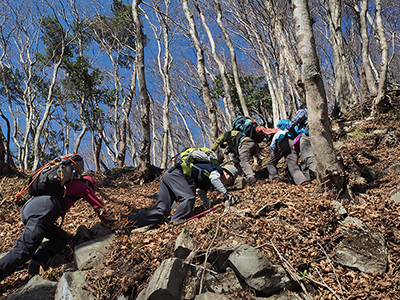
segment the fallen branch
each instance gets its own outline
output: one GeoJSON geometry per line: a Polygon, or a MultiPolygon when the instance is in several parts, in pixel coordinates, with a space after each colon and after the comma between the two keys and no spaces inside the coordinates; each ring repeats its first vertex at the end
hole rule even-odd
{"type": "MultiPolygon", "coordinates": [[[[320,273],[317,271],[319,275],[320,275],[323,282],[324,283],[321,283],[311,278],[310,276],[306,275],[304,276],[308,279],[314,283],[320,286],[327,288],[337,299],[342,300],[334,291],[334,290],[327,285],[324,281],[320,273]]],[[[325,251],[321,244],[313,237],[311,235],[311,238],[315,240],[322,250],[326,257],[329,263],[332,268],[337,281],[338,282],[340,291],[343,292],[342,289],[340,282],[337,276],[334,268],[330,260],[328,255],[325,251]]],[[[306,239],[298,232],[296,228],[295,228],[290,224],[285,221],[281,221],[284,223],[294,230],[303,241],[306,239]]]]}
{"type": "Polygon", "coordinates": [[[272,244],[269,242],[265,242],[267,243],[264,243],[260,245],[255,247],[255,249],[261,248],[265,246],[269,246],[272,247],[272,244]]]}
{"type": "Polygon", "coordinates": [[[257,217],[258,216],[261,215],[261,214],[265,209],[269,207],[269,208],[273,208],[274,209],[279,208],[285,205],[286,204],[281,201],[277,201],[277,202],[271,204],[267,204],[265,205],[260,209],[256,212],[257,217]]]}
{"type": "Polygon", "coordinates": [[[337,282],[339,286],[339,288],[342,294],[343,292],[342,287],[336,272],[334,267],[328,255],[320,243],[317,241],[318,244],[322,251],[326,257],[326,258],[328,261],[332,269],[335,276],[337,282]]]}
{"type": "Polygon", "coordinates": [[[208,258],[210,254],[210,250],[218,234],[219,230],[220,221],[221,217],[225,214],[221,214],[223,215],[218,218],[217,228],[213,238],[208,248],[207,249],[205,256],[204,265],[202,274],[200,282],[199,293],[200,294],[202,293],[203,285],[205,277],[206,266],[207,264],[208,258]]]}
{"type": "Polygon", "coordinates": [[[313,279],[308,275],[305,275],[306,278],[312,282],[318,285],[327,289],[339,300],[343,300],[343,298],[342,298],[338,295],[336,293],[333,289],[326,284],[322,276],[317,268],[315,268],[313,269],[317,272],[321,279],[323,283],[317,281],[313,279]]]}
{"type": "Polygon", "coordinates": [[[187,264],[194,267],[199,267],[203,269],[203,271],[207,271],[211,273],[212,274],[216,275],[219,273],[217,272],[212,270],[204,267],[204,266],[194,264],[190,263],[188,263],[184,262],[187,264]]]}
{"type": "Polygon", "coordinates": [[[308,293],[305,287],[301,281],[297,273],[287,260],[283,257],[275,246],[273,242],[273,237],[270,242],[271,242],[271,245],[279,257],[283,265],[283,266],[291,276],[300,286],[305,294],[307,299],[312,299],[312,298],[308,293]]]}
{"type": "MultiPolygon", "coordinates": [[[[3,194],[2,196],[1,190],[3,183],[7,176],[5,176],[2,181],[0,185],[0,196],[2,200],[3,198],[3,194]]],[[[5,198],[0,204],[0,208],[6,200],[5,198]]]]}

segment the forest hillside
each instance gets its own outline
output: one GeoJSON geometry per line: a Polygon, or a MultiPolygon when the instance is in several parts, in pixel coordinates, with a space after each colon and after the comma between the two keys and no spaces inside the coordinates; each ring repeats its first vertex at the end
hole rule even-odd
{"type": "MultiPolygon", "coordinates": [[[[296,186],[290,183],[286,175],[286,166],[283,160],[278,164],[281,182],[269,181],[265,167],[269,156],[267,144],[263,145],[262,162],[256,166],[258,180],[256,184],[231,192],[241,196],[235,211],[226,212],[219,208],[181,225],[160,233],[168,224],[147,232],[125,235],[121,229],[120,214],[145,210],[153,207],[161,176],[161,172],[155,168],[156,179],[150,183],[140,185],[136,180],[136,170],[128,167],[90,174],[97,180],[99,188],[98,195],[106,204],[107,209],[114,214],[113,228],[118,236],[116,242],[108,247],[108,259],[98,268],[91,270],[87,279],[96,299],[113,299],[123,293],[134,299],[146,286],[154,272],[166,258],[173,256],[173,246],[178,235],[186,226],[197,243],[199,252],[223,244],[248,244],[260,250],[275,264],[281,264],[302,276],[306,290],[313,299],[400,299],[400,221],[399,204],[390,198],[400,185],[398,162],[400,155],[400,109],[400,99],[392,93],[392,109],[372,120],[362,107],[332,121],[335,151],[344,165],[351,193],[349,199],[342,198],[335,192],[314,181],[308,186],[296,186]],[[344,235],[340,219],[332,204],[333,200],[340,201],[349,216],[356,217],[369,226],[379,231],[384,235],[388,249],[388,266],[384,274],[362,272],[336,263],[333,259],[336,250],[344,235]]],[[[22,171],[17,175],[0,178],[2,201],[0,212],[0,253],[9,251],[24,229],[19,217],[22,203],[14,203],[12,199],[28,176],[22,171]]],[[[71,236],[71,242],[62,254],[65,264],[54,265],[40,276],[57,281],[63,273],[63,266],[73,259],[74,236],[78,227],[84,225],[89,228],[99,221],[91,207],[82,201],[78,201],[64,219],[63,227],[71,236]]],[[[0,295],[6,296],[25,284],[31,278],[25,266],[0,284],[0,295]]],[[[232,299],[256,299],[255,292],[249,289],[228,296],[232,299]]],[[[193,216],[204,210],[200,200],[196,201],[193,216]]],[[[208,194],[217,204],[219,200],[216,192],[208,194]]]]}

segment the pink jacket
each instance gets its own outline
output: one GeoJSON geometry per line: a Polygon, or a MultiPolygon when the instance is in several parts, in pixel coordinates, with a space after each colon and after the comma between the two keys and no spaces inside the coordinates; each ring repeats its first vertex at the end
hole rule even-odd
{"type": "Polygon", "coordinates": [[[263,126],[257,126],[256,128],[256,132],[259,134],[269,135],[277,133],[280,129],[276,128],[267,128],[263,126]]]}
{"type": "Polygon", "coordinates": [[[103,223],[108,224],[108,215],[102,202],[95,194],[93,190],[87,185],[83,182],[79,180],[74,181],[65,183],[66,189],[66,198],[60,198],[60,201],[65,204],[65,201],[67,201],[65,213],[72,207],[77,200],[81,198],[86,200],[94,209],[103,223]]]}

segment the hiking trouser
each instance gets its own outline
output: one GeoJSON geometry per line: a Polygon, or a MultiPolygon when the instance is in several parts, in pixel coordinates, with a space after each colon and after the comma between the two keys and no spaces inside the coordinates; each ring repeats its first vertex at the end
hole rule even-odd
{"type": "Polygon", "coordinates": [[[276,166],[279,161],[283,157],[285,157],[290,175],[291,175],[296,185],[299,185],[307,181],[307,179],[300,169],[297,163],[298,159],[298,155],[293,146],[293,140],[286,137],[281,140],[282,141],[277,142],[275,149],[271,152],[269,160],[267,164],[267,168],[269,175],[269,179],[273,180],[274,179],[279,178],[278,172],[276,166]]]}
{"type": "Polygon", "coordinates": [[[136,214],[130,214],[127,216],[129,220],[135,222],[134,225],[140,227],[152,224],[159,224],[168,221],[168,217],[171,211],[171,206],[174,201],[178,202],[178,206],[170,221],[173,222],[178,222],[184,220],[192,211],[195,201],[195,195],[189,183],[183,175],[181,168],[176,168],[169,171],[165,172],[161,180],[158,198],[156,205],[156,208],[136,214]]]}
{"type": "Polygon", "coordinates": [[[232,160],[233,162],[235,167],[237,168],[238,172],[238,176],[240,176],[244,177],[245,175],[243,171],[241,166],[240,165],[240,161],[239,157],[238,157],[235,155],[234,154],[232,160]]]}
{"type": "Polygon", "coordinates": [[[316,174],[316,165],[314,156],[311,144],[309,135],[303,134],[300,139],[300,151],[302,158],[302,163],[303,171],[308,174],[309,172],[310,171],[314,173],[315,176],[316,174]]]}
{"type": "Polygon", "coordinates": [[[248,139],[248,140],[243,141],[239,146],[238,150],[240,162],[241,169],[242,169],[247,179],[248,178],[254,177],[255,172],[254,174],[253,168],[250,162],[251,157],[255,155],[259,152],[259,148],[257,143],[253,140],[252,139],[248,139]]]}
{"type": "Polygon", "coordinates": [[[61,216],[62,210],[61,204],[57,198],[49,196],[38,196],[29,200],[22,209],[21,214],[21,219],[25,227],[24,231],[17,241],[15,246],[10,252],[0,259],[0,281],[4,279],[16,271],[17,268],[31,258],[45,263],[54,255],[58,253],[64,247],[68,241],[68,234],[53,223],[61,216]],[[45,243],[42,248],[38,249],[42,242],[43,238],[48,238],[49,242],[45,243]]]}

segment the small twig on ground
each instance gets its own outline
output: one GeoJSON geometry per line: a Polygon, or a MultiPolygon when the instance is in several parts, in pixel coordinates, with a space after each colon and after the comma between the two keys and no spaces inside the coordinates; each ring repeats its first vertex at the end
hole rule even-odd
{"type": "Polygon", "coordinates": [[[322,281],[322,283],[315,280],[310,277],[311,276],[306,275],[306,278],[316,284],[327,289],[339,300],[343,300],[344,299],[337,295],[335,291],[326,284],[322,276],[317,268],[314,268],[314,269],[318,274],[320,277],[322,281]]]}
{"type": "MultiPolygon", "coordinates": [[[[3,196],[1,192],[1,189],[5,179],[8,177],[6,176],[5,176],[2,181],[0,185],[0,197],[3,198],[3,196]]],[[[7,199],[4,199],[0,204],[0,208],[3,204],[7,199]]]]}
{"type": "Polygon", "coordinates": [[[210,250],[218,234],[220,225],[220,220],[224,213],[218,218],[218,221],[216,231],[212,240],[206,252],[205,257],[203,270],[200,282],[199,293],[200,294],[202,293],[204,280],[205,280],[205,275],[206,267],[209,255],[210,255],[210,250]]]}
{"type": "Polygon", "coordinates": [[[329,179],[319,184],[321,186],[326,184],[332,179],[329,179]]]}
{"type": "MultiPolygon", "coordinates": [[[[339,285],[340,291],[343,293],[341,285],[337,276],[334,268],[330,260],[328,255],[325,251],[323,247],[321,245],[314,237],[310,236],[311,238],[315,240],[322,250],[326,257],[333,270],[334,274],[339,285]]],[[[323,283],[318,282],[306,275],[306,278],[319,285],[323,287],[325,287],[336,297],[340,300],[342,300],[333,290],[332,288],[331,288],[323,281],[323,283]]],[[[292,226],[292,225],[285,221],[282,221],[283,223],[287,225],[295,231],[303,241],[304,240],[306,239],[299,233],[297,229],[292,226]]],[[[322,277],[320,274],[322,280],[323,280],[322,277]]]]}
{"type": "Polygon", "coordinates": [[[332,269],[335,276],[337,282],[339,286],[339,288],[342,294],[343,292],[342,287],[336,272],[334,267],[328,255],[325,250],[319,242],[317,241],[318,244],[322,251],[326,257],[326,258],[328,261],[332,269]]]}
{"type": "Polygon", "coordinates": [[[194,251],[193,249],[186,258],[184,262],[188,264],[191,264],[195,256],[198,251],[196,250],[198,249],[197,247],[194,251]]]}
{"type": "Polygon", "coordinates": [[[234,235],[242,238],[246,238],[246,239],[250,237],[248,236],[246,236],[232,232],[229,232],[234,235]]]}
{"type": "Polygon", "coordinates": [[[286,204],[281,201],[277,201],[277,202],[269,204],[264,205],[261,209],[259,209],[256,213],[257,216],[261,214],[267,207],[275,208],[277,206],[281,207],[282,206],[286,204]]]}
{"type": "Polygon", "coordinates": [[[216,275],[219,273],[217,272],[212,270],[204,267],[204,266],[194,264],[190,263],[188,263],[184,262],[187,264],[194,267],[199,267],[203,269],[203,271],[207,271],[212,274],[216,275]]]}
{"type": "Polygon", "coordinates": [[[271,242],[271,245],[277,254],[281,261],[283,265],[283,266],[297,283],[299,284],[305,294],[306,298],[308,299],[312,299],[312,298],[308,293],[304,285],[298,275],[294,269],[287,260],[283,257],[275,246],[273,242],[274,237],[273,237],[270,242],[271,242]]]}
{"type": "Polygon", "coordinates": [[[267,243],[264,243],[260,245],[255,247],[255,249],[261,248],[265,246],[269,246],[272,247],[272,244],[269,242],[265,242],[267,243]]]}

